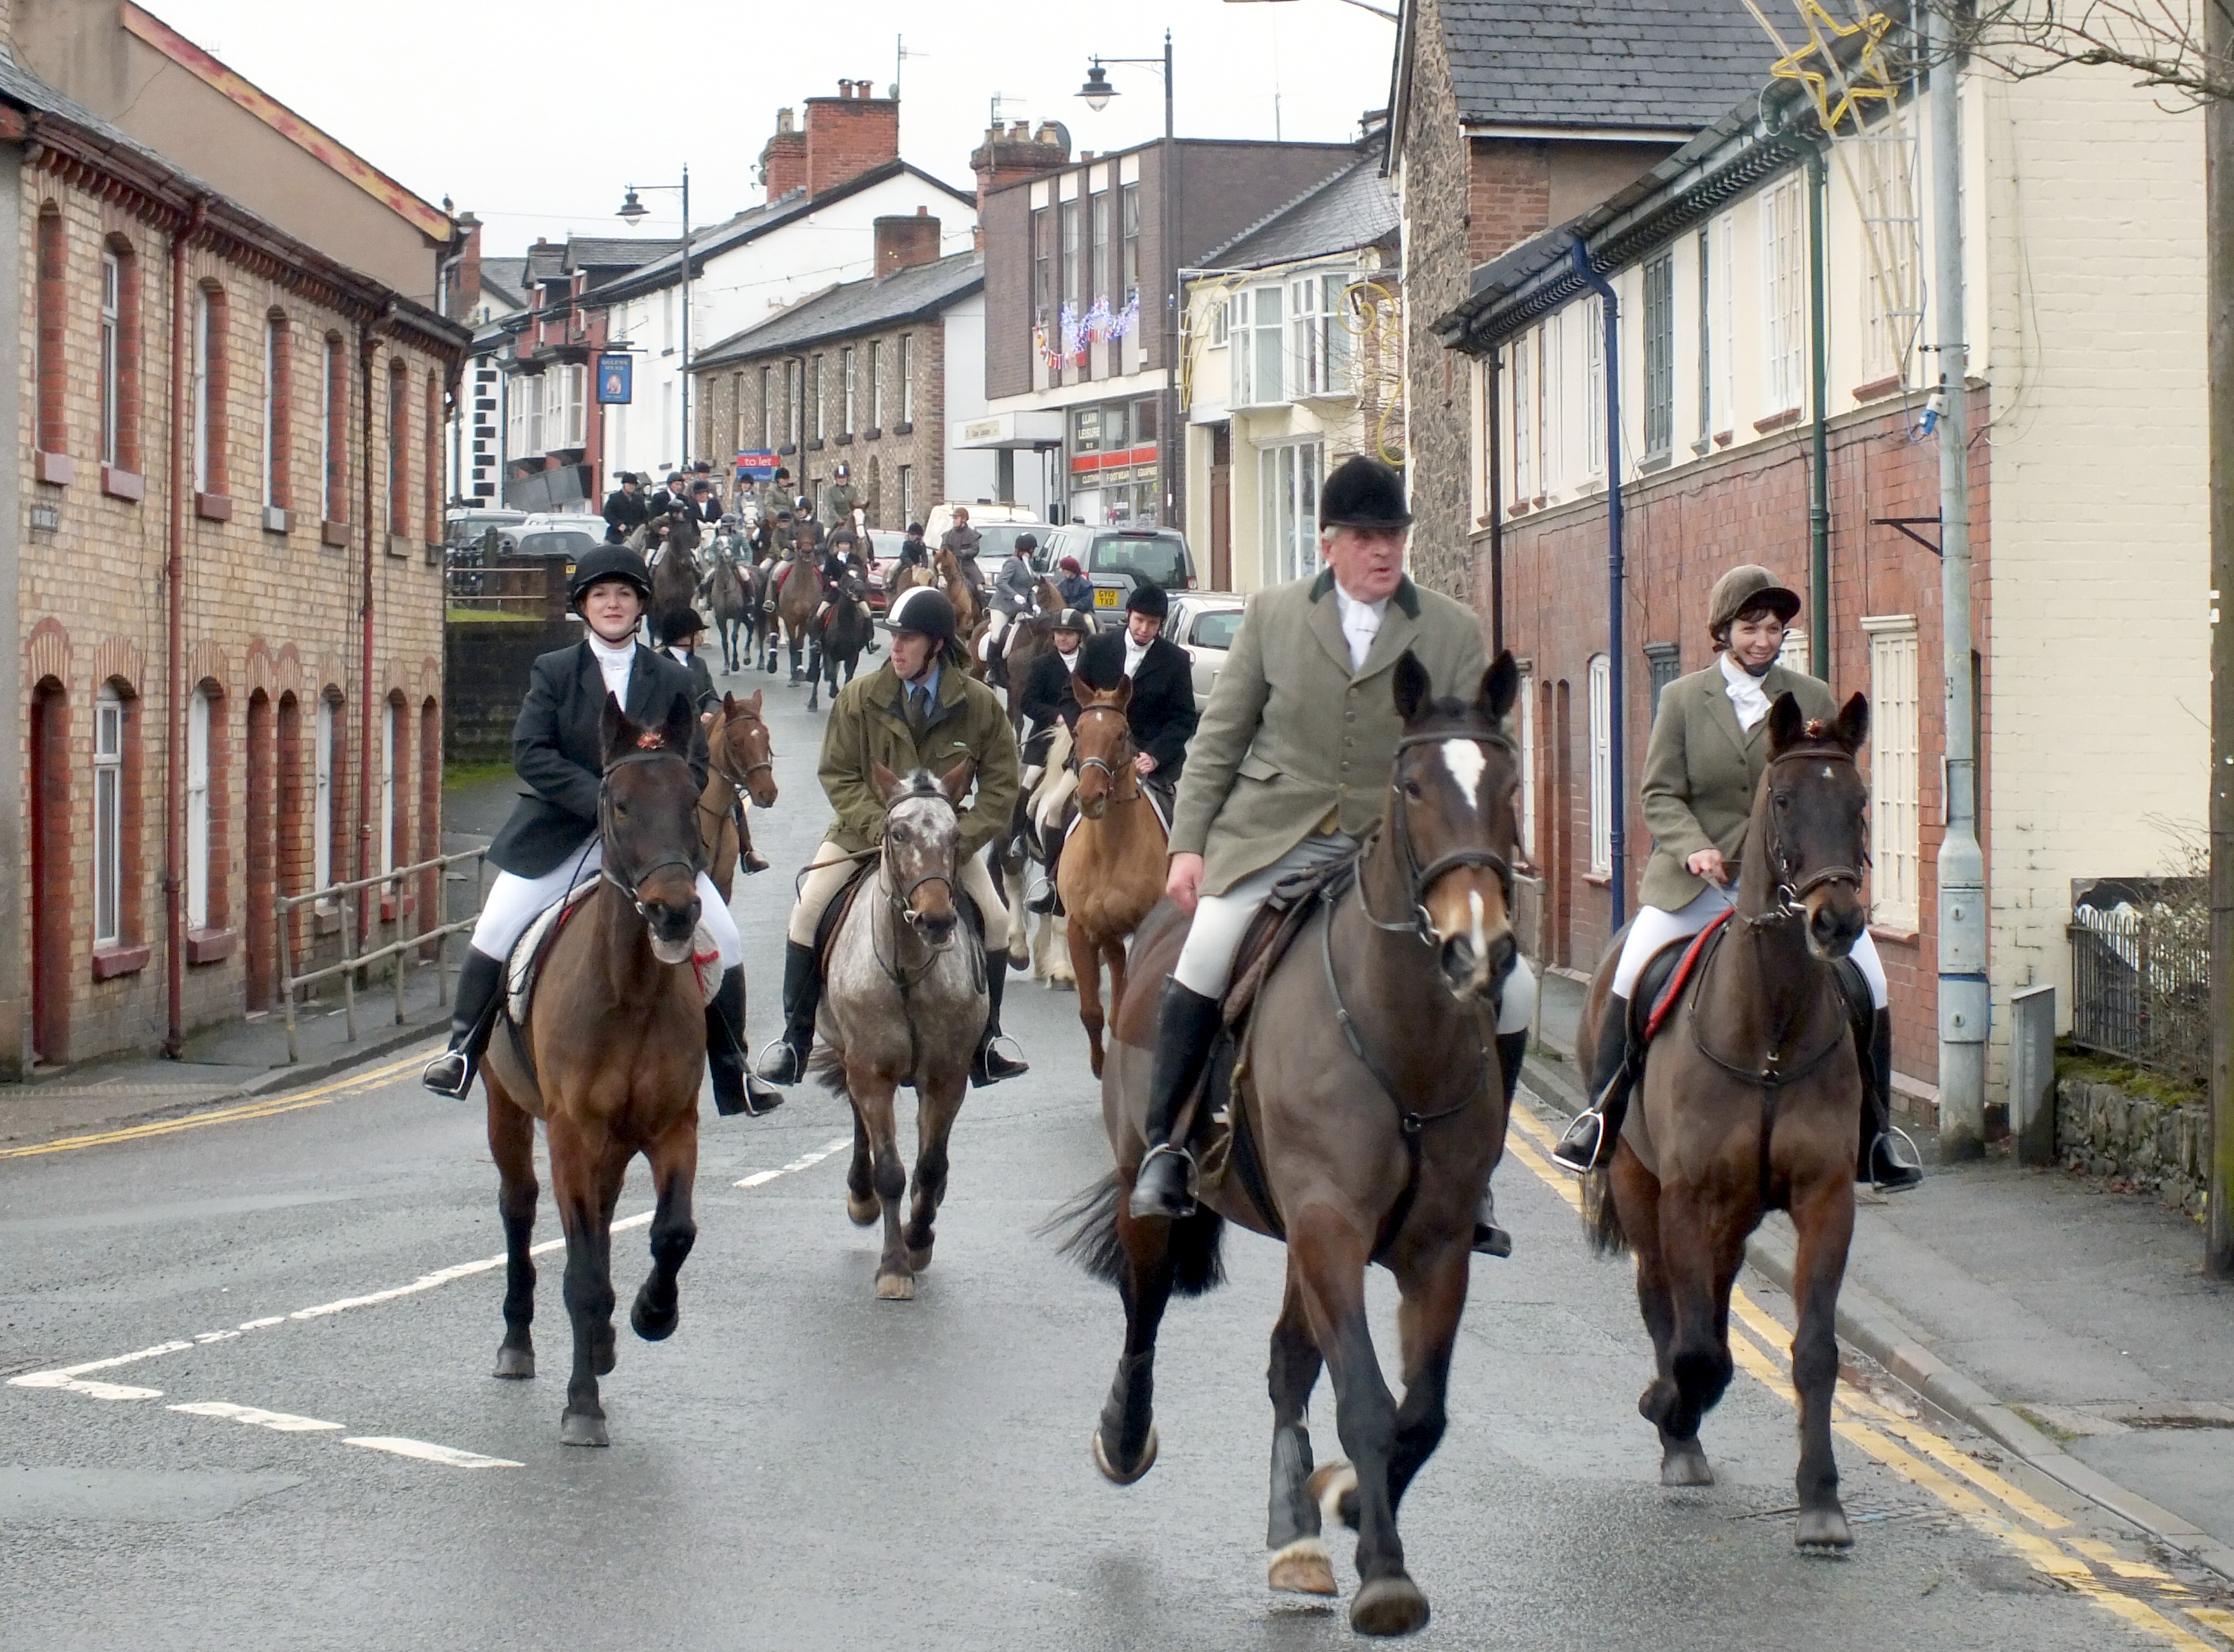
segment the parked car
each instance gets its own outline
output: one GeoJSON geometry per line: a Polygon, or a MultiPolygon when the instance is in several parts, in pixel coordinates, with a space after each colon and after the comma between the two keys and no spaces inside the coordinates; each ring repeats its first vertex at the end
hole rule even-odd
{"type": "Polygon", "coordinates": [[[1042,573],[1055,569],[1064,556],[1075,557],[1094,587],[1094,605],[1098,624],[1120,624],[1125,604],[1134,584],[1155,584],[1173,593],[1197,588],[1196,571],[1184,537],[1176,528],[1095,527],[1074,525],[1056,528],[1043,539],[1034,565],[1042,573]]]}
{"type": "Polygon", "coordinates": [[[519,528],[528,519],[526,513],[502,507],[459,508],[447,510],[445,520],[445,542],[449,547],[463,548],[474,545],[490,526],[498,528],[500,534],[500,549],[507,552],[516,546],[519,528]]]}
{"type": "Polygon", "coordinates": [[[600,522],[594,532],[587,526],[573,526],[528,529],[523,531],[513,554],[524,558],[563,558],[570,566],[604,541],[603,526],[600,522]]]}
{"type": "Polygon", "coordinates": [[[1192,663],[1192,682],[1198,706],[1207,702],[1242,620],[1246,599],[1238,594],[1224,592],[1190,592],[1174,598],[1162,635],[1186,653],[1192,663]]]}
{"type": "Polygon", "coordinates": [[[867,581],[869,605],[873,612],[882,615],[887,606],[887,581],[895,568],[907,537],[904,530],[873,528],[866,530],[867,581]]]}

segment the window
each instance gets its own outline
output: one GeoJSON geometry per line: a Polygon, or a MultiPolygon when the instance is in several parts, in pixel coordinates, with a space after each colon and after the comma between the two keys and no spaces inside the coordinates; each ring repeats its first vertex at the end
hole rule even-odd
{"type": "Polygon", "coordinates": [[[1593,295],[1584,304],[1582,324],[1585,336],[1585,449],[1589,473],[1595,478],[1604,473],[1607,430],[1604,347],[1604,336],[1603,298],[1593,295]]]}
{"type": "Polygon", "coordinates": [[[1210,317],[1210,333],[1207,348],[1223,348],[1228,344],[1233,304],[1231,297],[1220,297],[1212,305],[1210,317]]]}
{"type": "Polygon", "coordinates": [[[1716,402],[1716,427],[1718,433],[1734,430],[1736,370],[1734,284],[1735,236],[1734,214],[1725,214],[1714,228],[1720,246],[1716,273],[1720,283],[1720,322],[1721,343],[1718,375],[1720,389],[1716,402]]]}
{"type": "Polygon", "coordinates": [[[819,354],[812,357],[808,398],[809,439],[819,443],[825,437],[825,407],[826,384],[823,356],[819,354]]]}
{"type": "Polygon", "coordinates": [[[1061,301],[1065,305],[1075,305],[1080,297],[1080,204],[1075,199],[1061,203],[1059,211],[1061,240],[1059,252],[1059,276],[1061,301]]]}
{"type": "Polygon", "coordinates": [[[913,467],[906,465],[898,467],[898,475],[899,499],[899,513],[903,526],[909,526],[917,522],[913,467]]]}
{"type": "Polygon", "coordinates": [[[1649,456],[1667,454],[1672,446],[1674,401],[1673,253],[1663,252],[1643,265],[1643,336],[1644,453],[1649,456]]]}
{"type": "Polygon", "coordinates": [[[101,259],[102,284],[100,313],[99,370],[100,419],[100,459],[104,465],[118,465],[117,441],[121,399],[122,263],[114,251],[106,251],[101,259]]]}
{"type": "Polygon", "coordinates": [[[195,310],[193,355],[193,395],[194,484],[197,491],[219,496],[228,492],[225,414],[228,388],[226,364],[226,303],[222,291],[211,285],[199,290],[195,310]]]}
{"type": "Polygon", "coordinates": [[[585,446],[589,369],[585,363],[558,365],[550,369],[541,380],[544,389],[541,410],[544,445],[539,451],[579,448],[585,446]]]}
{"type": "Polygon", "coordinates": [[[1771,415],[1804,406],[1806,330],[1805,327],[1806,226],[1802,177],[1793,175],[1765,193],[1760,199],[1764,252],[1763,312],[1765,322],[1765,412],[1771,415]]]}
{"type": "Polygon", "coordinates": [[[868,368],[866,408],[868,424],[872,430],[880,429],[883,424],[883,353],[881,341],[872,340],[868,346],[868,368]]]}
{"type": "Polygon", "coordinates": [[[1123,186],[1120,193],[1122,222],[1121,287],[1127,297],[1140,289],[1140,248],[1141,228],[1140,186],[1136,182],[1123,186]]]}
{"type": "Polygon", "coordinates": [[[1317,574],[1320,567],[1317,521],[1319,488],[1324,454],[1321,443],[1307,442],[1264,448],[1259,454],[1260,505],[1263,581],[1267,586],[1317,574]]]}
{"type": "Polygon", "coordinates": [[[1787,630],[1775,663],[1801,675],[1813,675],[1811,670],[1808,634],[1804,628],[1793,627],[1787,630]]]}
{"type": "Polygon", "coordinates": [[[1300,396],[1324,394],[1328,388],[1326,317],[1323,305],[1323,289],[1320,278],[1315,274],[1290,283],[1288,295],[1290,341],[1289,358],[1292,365],[1296,394],[1300,396]]]}
{"type": "Polygon", "coordinates": [[[1324,388],[1329,395],[1350,391],[1353,337],[1349,323],[1351,284],[1348,274],[1332,273],[1321,277],[1323,291],[1321,308],[1324,334],[1324,388]]]}
{"type": "Polygon", "coordinates": [[[263,503],[284,510],[291,506],[288,462],[291,441],[291,339],[284,316],[275,312],[267,317],[265,340],[262,474],[263,503]]]}
{"type": "Polygon", "coordinates": [[[95,945],[118,945],[122,940],[124,896],[123,803],[124,702],[116,687],[104,682],[96,695],[94,755],[94,886],[95,945]]]}
{"type": "Polygon", "coordinates": [[[774,369],[764,365],[759,373],[759,440],[764,443],[773,443],[777,436],[774,424],[774,369]]]}
{"type": "Polygon", "coordinates": [[[1048,208],[1039,208],[1031,212],[1031,232],[1033,255],[1032,318],[1035,324],[1052,324],[1055,289],[1052,278],[1053,241],[1053,212],[1048,208]]]}
{"type": "Polygon", "coordinates": [[[1536,346],[1532,336],[1524,336],[1511,347],[1512,421],[1513,496],[1515,502],[1526,502],[1533,495],[1533,438],[1532,424],[1534,405],[1531,366],[1536,346]]]}
{"type": "Polygon", "coordinates": [[[1864,618],[1862,624],[1871,641],[1871,790],[1873,922],[1911,931],[1919,927],[1921,843],[1918,637],[1913,616],[1864,618]]]}
{"type": "Polygon", "coordinates": [[[1702,226],[1696,238],[1697,283],[1697,346],[1698,365],[1697,396],[1698,410],[1697,439],[1702,448],[1712,434],[1713,424],[1715,351],[1711,320],[1715,293],[1711,274],[1713,264],[1713,226],[1702,226]]]}
{"type": "Polygon", "coordinates": [[[786,362],[786,395],[789,444],[795,449],[804,441],[804,362],[798,361],[786,362]]]}
{"type": "Polygon", "coordinates": [[[1233,295],[1228,335],[1234,345],[1230,362],[1233,378],[1231,402],[1236,406],[1272,405],[1286,400],[1284,362],[1288,348],[1283,323],[1284,288],[1273,286],[1245,290],[1233,295]]]}
{"type": "Polygon", "coordinates": [[[335,880],[332,859],[335,793],[335,751],[336,703],[330,696],[322,696],[317,703],[314,735],[313,890],[323,890],[335,880]]]}
{"type": "Polygon", "coordinates": [[[1518,826],[1520,849],[1532,860],[1535,855],[1537,841],[1537,715],[1532,674],[1521,675],[1516,706],[1519,728],[1519,766],[1520,793],[1518,826]]]}
{"type": "MultiPolygon", "coordinates": [[[[320,510],[323,519],[336,522],[346,521],[347,467],[346,426],[349,386],[344,341],[336,332],[327,336],[323,371],[320,467],[321,482],[320,510]]],[[[515,443],[513,452],[526,451],[515,443]]]]}
{"type": "Polygon", "coordinates": [[[856,352],[853,347],[848,346],[841,352],[841,422],[839,434],[851,435],[856,431],[857,389],[856,352]]]}
{"type": "Polygon", "coordinates": [[[395,866],[396,834],[395,831],[397,726],[403,709],[399,701],[384,708],[386,714],[382,719],[382,741],[380,780],[378,871],[385,874],[395,866]]]}
{"type": "Polygon", "coordinates": [[[409,482],[407,439],[408,426],[408,381],[407,369],[401,362],[391,363],[389,375],[386,445],[388,482],[388,532],[392,535],[408,531],[409,511],[409,482]]]}
{"type": "Polygon", "coordinates": [[[1096,292],[1103,291],[1110,278],[1109,246],[1111,229],[1109,193],[1106,190],[1092,194],[1090,213],[1091,243],[1088,288],[1096,292]]]}
{"type": "Polygon", "coordinates": [[[1921,212],[1915,190],[1913,144],[1889,133],[1877,140],[1862,145],[1861,209],[1868,261],[1865,308],[1865,347],[1872,376],[1905,375],[1908,356],[1921,310],[1916,280],[1921,212]]]}
{"type": "Polygon", "coordinates": [[[186,921],[189,930],[206,929],[209,923],[211,865],[210,761],[212,704],[208,694],[199,687],[190,698],[187,735],[186,787],[186,921]]]}
{"type": "Polygon", "coordinates": [[[914,418],[914,389],[912,369],[912,336],[903,334],[898,340],[898,375],[899,424],[911,424],[914,418]]]}
{"type": "Polygon", "coordinates": [[[136,475],[143,469],[140,448],[140,399],[141,302],[139,263],[130,244],[120,235],[110,238],[104,264],[102,419],[103,461],[136,475]],[[114,281],[113,302],[108,290],[114,281]]]}
{"type": "Polygon", "coordinates": [[[57,455],[68,450],[66,418],[68,251],[66,231],[58,206],[49,202],[41,208],[37,228],[36,336],[36,340],[37,448],[57,455]]]}
{"type": "MultiPolygon", "coordinates": [[[[424,415],[422,494],[425,542],[430,546],[439,545],[443,539],[441,441],[443,427],[444,398],[441,375],[430,368],[427,380],[424,415]]],[[[586,367],[577,370],[583,373],[586,382],[586,367]]]]}
{"type": "Polygon", "coordinates": [[[1565,311],[1550,316],[1538,333],[1539,357],[1537,364],[1536,382],[1538,402],[1537,419],[1538,491],[1548,494],[1564,475],[1565,311]]]}
{"type": "Polygon", "coordinates": [[[1610,720],[1611,701],[1610,659],[1601,653],[1590,658],[1588,676],[1589,711],[1590,869],[1593,874],[1606,875],[1611,871],[1612,812],[1610,720]]]}

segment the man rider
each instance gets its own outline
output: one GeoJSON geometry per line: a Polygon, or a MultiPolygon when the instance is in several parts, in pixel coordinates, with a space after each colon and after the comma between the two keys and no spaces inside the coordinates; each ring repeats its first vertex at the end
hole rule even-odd
{"type": "MultiPolygon", "coordinates": [[[[1408,513],[1401,479],[1388,467],[1360,454],[1327,476],[1321,493],[1321,545],[1326,571],[1259,592],[1252,598],[1194,741],[1181,784],[1171,837],[1167,893],[1192,922],[1159,1006],[1144,1157],[1129,1204],[1133,1218],[1180,1218],[1193,1210],[1192,1155],[1169,1139],[1175,1115],[1207,1065],[1238,942],[1278,879],[1352,854],[1382,814],[1400,731],[1389,675],[1407,650],[1419,658],[1439,690],[1469,693],[1487,669],[1479,622],[1466,606],[1414,584],[1403,572],[1408,513]]],[[[1536,992],[1527,964],[1518,961],[1504,986],[1495,1040],[1508,1101],[1517,1081],[1536,992]]],[[[1474,1250],[1496,1257],[1511,1253],[1487,1190],[1475,1223],[1474,1250]]]]}
{"type": "Polygon", "coordinates": [[[1008,963],[1005,939],[1009,918],[983,852],[1010,825],[1017,793],[1018,757],[1013,729],[996,693],[969,675],[950,603],[934,587],[918,586],[902,592],[879,625],[893,636],[888,658],[877,670],[847,683],[833,703],[818,771],[837,816],[806,871],[787,929],[783,989],[784,1030],[761,1053],[759,1075],[774,1084],[793,1085],[803,1076],[813,1039],[821,986],[814,945],[823,911],[848,882],[859,857],[879,843],[885,813],[872,776],[876,765],[898,775],[923,769],[944,775],[965,760],[975,767],[976,799],[961,814],[957,850],[959,885],[978,911],[984,943],[989,1017],[972,1068],[971,1083],[982,1087],[1029,1070],[1001,1032],[1001,1009],[1008,963]]]}
{"type": "Polygon", "coordinates": [[[606,539],[608,543],[618,543],[649,519],[649,506],[640,492],[641,477],[636,473],[624,471],[618,473],[619,487],[608,495],[604,504],[602,514],[607,526],[606,539]]]}
{"type": "Polygon", "coordinates": [[[977,531],[970,526],[969,511],[963,506],[956,506],[952,525],[942,537],[939,548],[952,554],[963,576],[981,593],[984,588],[984,579],[977,560],[981,538],[977,531]]]}
{"type": "Polygon", "coordinates": [[[702,477],[690,482],[688,513],[702,524],[719,525],[722,513],[711,480],[702,477]]]}

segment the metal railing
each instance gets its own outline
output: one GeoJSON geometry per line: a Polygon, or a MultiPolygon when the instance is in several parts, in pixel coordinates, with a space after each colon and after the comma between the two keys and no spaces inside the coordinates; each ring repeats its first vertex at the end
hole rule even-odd
{"type": "Polygon", "coordinates": [[[289,1063],[299,1061],[297,1041],[297,996],[299,989],[333,977],[341,981],[348,1041],[356,1040],[356,975],[384,959],[391,961],[395,1024],[405,1023],[406,955],[433,942],[437,974],[436,1003],[448,1002],[447,937],[474,927],[485,892],[486,847],[429,859],[366,878],[333,884],[303,894],[278,896],[275,902],[279,993],[284,1005],[289,1063]],[[405,926],[404,884],[431,872],[436,875],[435,917],[442,914],[451,866],[474,861],[475,892],[471,915],[426,928],[424,912],[413,911],[413,934],[364,952],[358,952],[358,897],[379,886],[395,885],[395,924],[405,926]],[[330,902],[339,914],[342,957],[336,962],[299,974],[293,972],[293,950],[290,944],[291,916],[299,909],[330,902]]]}
{"type": "Polygon", "coordinates": [[[2110,909],[2079,905],[2068,930],[2073,976],[2071,1039],[2074,1043],[2200,1086],[2208,1082],[2211,1044],[2211,1005],[2207,911],[2178,902],[2152,902],[2144,906],[2123,902],[2110,909]]]}
{"type": "Polygon", "coordinates": [[[485,566],[454,562],[446,569],[446,600],[451,608],[493,613],[537,614],[549,606],[548,572],[545,565],[485,566]]]}

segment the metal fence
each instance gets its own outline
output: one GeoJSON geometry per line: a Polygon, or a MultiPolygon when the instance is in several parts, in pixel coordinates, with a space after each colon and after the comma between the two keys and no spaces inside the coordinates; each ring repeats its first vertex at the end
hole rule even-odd
{"type": "Polygon", "coordinates": [[[2211,1043],[2210,978],[2207,912],[2200,901],[2123,902],[2107,909],[2081,904],[2069,929],[2073,983],[2072,1042],[2199,1085],[2208,1082],[2211,1043]]]}
{"type": "Polygon", "coordinates": [[[473,929],[483,898],[487,850],[480,848],[420,861],[371,878],[335,884],[299,895],[280,895],[275,901],[280,996],[283,1001],[290,1063],[297,1061],[297,998],[301,989],[336,977],[341,981],[347,1038],[356,1039],[356,981],[358,973],[386,959],[390,963],[395,1024],[405,1022],[406,958],[411,953],[432,943],[436,970],[438,1005],[449,1000],[447,942],[451,934],[473,929]],[[410,934],[382,946],[360,952],[359,898],[373,889],[393,885],[397,928],[407,928],[404,894],[410,879],[434,873],[437,891],[434,912],[413,911],[410,934]],[[299,974],[294,973],[290,934],[291,915],[299,909],[329,904],[338,912],[342,956],[337,962],[299,974]],[[428,926],[428,916],[440,917],[444,909],[451,867],[474,862],[474,898],[467,917],[428,926]]]}
{"type": "Polygon", "coordinates": [[[530,617],[539,616],[549,605],[547,567],[543,565],[484,566],[453,561],[446,571],[446,596],[449,608],[530,617]]]}

